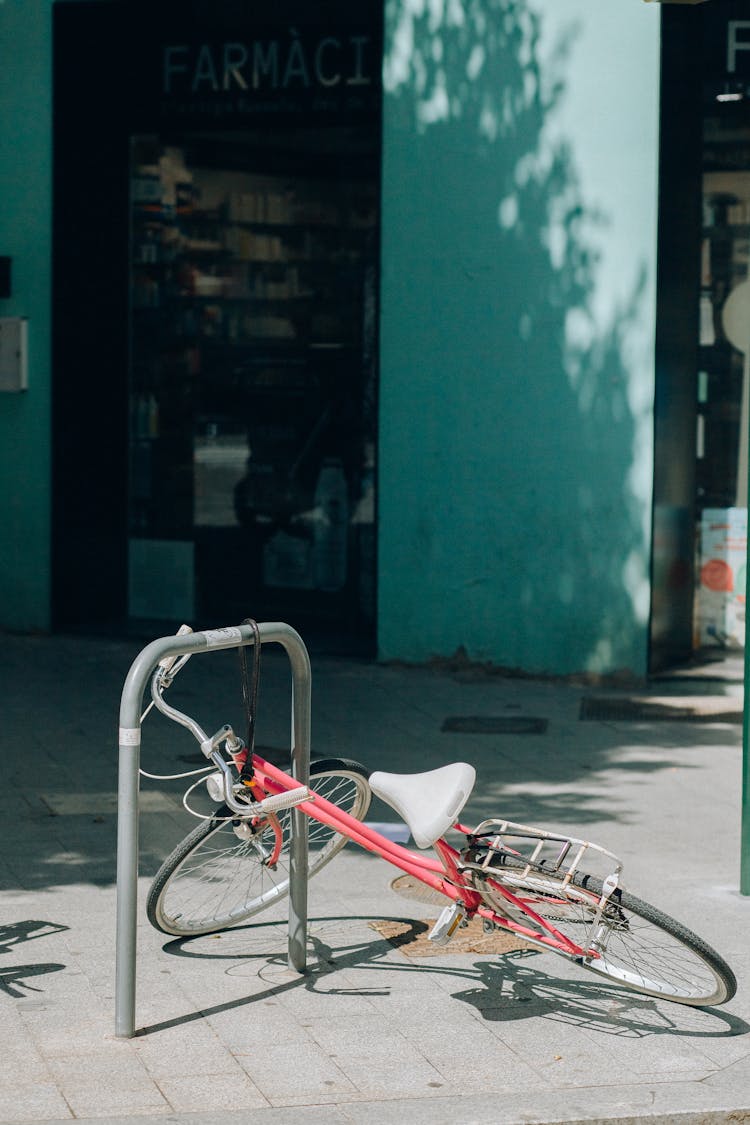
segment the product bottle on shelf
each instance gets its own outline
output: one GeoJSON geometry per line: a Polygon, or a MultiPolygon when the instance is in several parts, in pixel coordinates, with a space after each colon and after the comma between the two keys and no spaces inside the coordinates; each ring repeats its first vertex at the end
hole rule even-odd
{"type": "Polygon", "coordinates": [[[323,592],[337,592],[344,586],[347,578],[348,556],[348,488],[341,461],[337,458],[326,458],[322,464],[315,491],[315,514],[313,549],[313,575],[315,587],[323,592]]]}

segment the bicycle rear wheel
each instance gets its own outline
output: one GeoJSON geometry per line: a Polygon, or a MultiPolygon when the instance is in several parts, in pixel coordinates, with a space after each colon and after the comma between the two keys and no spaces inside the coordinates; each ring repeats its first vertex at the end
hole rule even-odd
{"type": "MultiPolygon", "coordinates": [[[[223,805],[212,819],[201,822],[173,851],[157,872],[147,899],[147,915],[151,924],[164,933],[177,936],[192,936],[222,930],[241,922],[283,898],[289,890],[289,853],[291,809],[278,813],[283,835],[283,845],[275,871],[266,864],[273,848],[274,833],[268,826],[248,838],[240,838],[241,822],[223,805]]],[[[309,788],[357,819],[363,819],[370,805],[369,772],[358,763],[343,759],[325,759],[311,764],[309,788]]],[[[313,818],[308,818],[309,844],[309,878],[321,870],[347,843],[347,838],[313,818]]]]}
{"type": "Polygon", "coordinates": [[[566,886],[561,875],[541,870],[527,874],[525,861],[498,853],[488,876],[475,871],[475,883],[486,903],[500,914],[505,913],[507,902],[497,889],[497,884],[504,885],[534,912],[579,946],[583,946],[591,937],[599,944],[596,949],[589,947],[585,956],[572,958],[583,967],[624,987],[645,994],[692,1006],[712,1006],[728,1002],[736,993],[736,981],[732,970],[719,954],[690,930],[649,904],[620,889],[615,890],[608,901],[595,936],[590,933],[603,889],[601,880],[589,875],[576,874],[566,886]]]}

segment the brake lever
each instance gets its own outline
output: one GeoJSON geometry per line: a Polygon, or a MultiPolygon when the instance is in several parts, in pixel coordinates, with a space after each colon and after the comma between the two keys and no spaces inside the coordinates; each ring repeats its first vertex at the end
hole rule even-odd
{"type": "MultiPolygon", "coordinates": [[[[162,669],[162,681],[164,688],[169,687],[177,674],[190,658],[193,653],[188,653],[181,656],[176,655],[164,657],[159,663],[159,668],[162,669]]],[[[192,627],[186,624],[182,624],[175,635],[179,637],[189,634],[193,632],[192,627]]]]}
{"type": "MultiPolygon", "coordinates": [[[[155,679],[158,677],[158,690],[163,691],[170,687],[176,676],[190,658],[193,653],[188,653],[181,656],[176,655],[164,657],[158,664],[155,679]]],[[[182,624],[174,636],[182,636],[192,633],[193,629],[190,625],[182,624]]],[[[141,724],[157,702],[153,697],[140,718],[141,724]]],[[[152,679],[152,696],[155,686],[152,679]]]]}

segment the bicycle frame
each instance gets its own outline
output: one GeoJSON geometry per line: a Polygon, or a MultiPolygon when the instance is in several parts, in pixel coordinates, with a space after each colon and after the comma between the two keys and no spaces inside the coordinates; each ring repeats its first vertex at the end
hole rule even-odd
{"type": "MultiPolygon", "coordinates": [[[[466,838],[466,847],[458,851],[442,838],[433,842],[435,856],[410,851],[338,808],[310,787],[310,661],[300,636],[286,624],[244,625],[154,641],[131,664],[121,695],[119,737],[117,908],[115,1007],[115,1035],[131,1038],[135,1031],[139,763],[142,721],[152,705],[189,730],[216,771],[216,784],[209,784],[209,793],[227,809],[207,817],[186,805],[189,811],[209,822],[201,832],[194,832],[163,862],[148,898],[149,919],[163,932],[191,937],[192,927],[161,920],[162,898],[185,857],[229,820],[241,840],[256,840],[270,828],[276,843],[270,851],[261,847],[253,858],[269,867],[287,847],[289,862],[281,882],[271,879],[273,900],[289,895],[288,964],[299,973],[306,965],[308,857],[305,815],[403,871],[449,901],[429,937],[441,945],[466,918],[481,917],[490,928],[515,934],[529,945],[549,950],[638,992],[698,1007],[727,1001],[737,992],[731,968],[706,943],[655,908],[618,891],[622,864],[613,853],[589,841],[506,820],[486,820],[470,829],[455,821],[452,828],[466,838]],[[233,648],[278,641],[288,654],[292,673],[292,732],[289,775],[253,752],[251,760],[256,784],[243,793],[243,784],[251,781],[250,770],[242,769],[243,743],[226,724],[210,738],[195,720],[164,703],[163,694],[187,659],[197,651],[233,648]],[[597,857],[611,865],[604,879],[588,869],[597,857]],[[584,925],[585,934],[573,926],[574,940],[554,927],[557,922],[584,925]],[[664,941],[672,942],[677,960],[664,966],[664,941]],[[152,701],[143,713],[143,693],[150,676],[152,701]],[[291,819],[281,824],[276,814],[289,809],[291,819]],[[630,947],[645,930],[647,945],[630,947]],[[639,967],[644,955],[647,963],[643,973],[639,967]]],[[[234,914],[214,918],[217,923],[232,925],[234,914]]],[[[228,838],[230,856],[243,852],[228,838]]],[[[263,898],[249,901],[249,917],[263,898]]],[[[209,773],[209,767],[180,776],[209,773]]],[[[334,768],[320,774],[347,772],[334,768]]]]}
{"type": "MultiPolygon", "coordinates": [[[[295,803],[295,808],[309,817],[324,824],[423,883],[448,899],[463,906],[469,917],[479,916],[496,927],[513,932],[531,944],[547,948],[581,962],[599,959],[600,953],[590,941],[599,923],[606,897],[600,898],[586,946],[578,945],[535,912],[530,904],[485,872],[484,877],[498,896],[506,901],[512,911],[528,920],[528,926],[487,906],[462,869],[460,853],[441,838],[434,843],[437,859],[407,849],[379,833],[316,794],[312,799],[295,803]]],[[[210,740],[194,720],[166,704],[162,694],[181,664],[156,674],[152,684],[152,698],[164,715],[189,729],[209,757],[223,769],[226,802],[242,816],[242,808],[231,795],[230,767],[223,760],[218,748],[223,740],[237,770],[248,752],[239,742],[241,759],[226,740],[228,735],[234,737],[229,726],[222,727],[210,740]]],[[[252,751],[253,780],[250,784],[255,801],[299,788],[299,782],[252,751]]],[[[276,816],[267,815],[264,819],[274,830],[275,846],[268,862],[274,865],[281,850],[282,834],[276,816]]],[[[453,828],[469,837],[471,831],[456,823],[453,828]]]]}
{"type": "MultiPolygon", "coordinates": [[[[310,818],[327,825],[368,851],[380,857],[449,899],[463,904],[469,916],[477,915],[497,926],[514,933],[528,942],[577,959],[596,959],[600,956],[595,950],[577,945],[534,912],[530,906],[499,882],[490,879],[494,890],[516,910],[529,919],[530,926],[525,926],[490,909],[471,885],[460,868],[460,854],[442,838],[433,845],[440,859],[414,852],[389,839],[316,794],[314,799],[300,803],[296,807],[310,818]]],[[[299,783],[254,752],[252,761],[256,781],[271,795],[296,788],[299,783]]],[[[456,829],[466,834],[468,830],[457,824],[456,829]]]]}

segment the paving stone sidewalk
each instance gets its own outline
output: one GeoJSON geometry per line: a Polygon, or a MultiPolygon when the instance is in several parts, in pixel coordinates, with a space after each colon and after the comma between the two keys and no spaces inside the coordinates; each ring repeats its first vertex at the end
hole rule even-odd
{"type": "MultiPolygon", "coordinates": [[[[167,1120],[181,1125],[248,1120],[260,1112],[274,1125],[427,1123],[664,1122],[750,1122],[750,899],[738,895],[742,690],[740,674],[655,684],[639,693],[658,710],[603,709],[621,718],[581,719],[583,699],[634,701],[636,693],[501,676],[459,662],[432,668],[393,667],[313,655],[313,753],[354,757],[370,767],[413,772],[460,759],[475,763],[479,778],[464,820],[498,814],[592,837],[626,858],[626,882],[634,891],[695,929],[727,958],[739,978],[738,995],[724,1008],[697,1010],[627,993],[548,954],[522,949],[502,955],[450,945],[438,956],[416,956],[386,940],[390,923],[419,932],[437,909],[390,886],[398,871],[351,846],[310,883],[309,967],[304,977],[287,969],[284,906],[217,937],[170,941],[147,925],[143,904],[151,875],[192,823],[179,804],[185,782],[143,782],[136,1039],[114,1037],[115,846],[118,709],[123,680],[142,643],[127,640],[0,635],[0,706],[6,769],[0,799],[0,1122],[167,1120]]],[[[176,683],[172,699],[209,729],[243,720],[235,653],[197,655],[176,683]]],[[[257,742],[283,761],[289,741],[289,674],[282,653],[264,652],[257,742]]],[[[144,727],[142,765],[153,772],[189,769],[198,749],[185,731],[152,714],[144,727]]],[[[396,821],[395,813],[376,803],[371,819],[396,821]]]]}

